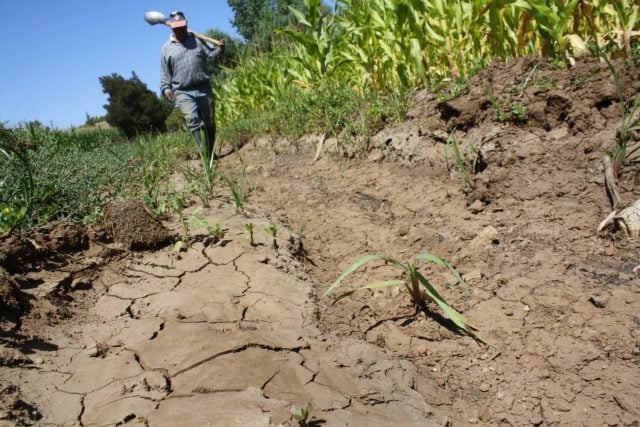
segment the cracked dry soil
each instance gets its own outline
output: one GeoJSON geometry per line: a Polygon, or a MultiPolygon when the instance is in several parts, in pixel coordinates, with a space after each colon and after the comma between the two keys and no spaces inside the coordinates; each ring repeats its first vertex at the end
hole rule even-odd
{"type": "MultiPolygon", "coordinates": [[[[35,250],[27,244],[1,269],[3,314],[0,405],[0,424],[110,425],[119,424],[174,425],[294,425],[288,408],[314,402],[314,421],[328,425],[500,425],[631,425],[640,418],[640,279],[633,270],[640,262],[638,242],[610,229],[598,236],[596,226],[611,211],[603,186],[602,154],[612,147],[620,119],[613,81],[603,65],[583,61],[570,70],[560,70],[527,57],[506,65],[495,65],[472,80],[468,94],[444,102],[423,91],[413,95],[406,122],[383,129],[367,143],[374,148],[363,157],[328,139],[323,156],[312,165],[317,137],[297,142],[256,140],[223,160],[223,165],[257,186],[249,198],[249,218],[238,216],[228,203],[214,202],[206,214],[210,224],[221,223],[228,229],[224,242],[199,241],[178,258],[170,249],[133,253],[93,241],[73,251],[58,249],[45,261],[28,264],[35,250]],[[465,293],[441,271],[424,265],[424,273],[493,346],[485,346],[448,328],[437,309],[416,316],[405,294],[391,291],[370,292],[336,305],[318,296],[347,266],[364,253],[383,253],[405,261],[426,250],[451,261],[464,275],[472,291],[465,293]],[[474,176],[475,188],[467,192],[442,143],[453,130],[463,153],[476,148],[481,160],[474,176]],[[499,123],[484,90],[487,81],[498,98],[522,102],[528,110],[528,121],[499,123]],[[250,245],[243,224],[253,222],[262,231],[272,221],[279,223],[278,252],[264,233],[256,232],[256,246],[250,245]],[[19,261],[29,268],[9,268],[19,261]]],[[[622,199],[630,204],[640,197],[637,166],[627,165],[621,177],[622,199]]],[[[355,274],[344,287],[398,276],[384,265],[371,265],[355,274]]],[[[632,66],[623,67],[627,95],[640,94],[640,71],[632,66]]]]}

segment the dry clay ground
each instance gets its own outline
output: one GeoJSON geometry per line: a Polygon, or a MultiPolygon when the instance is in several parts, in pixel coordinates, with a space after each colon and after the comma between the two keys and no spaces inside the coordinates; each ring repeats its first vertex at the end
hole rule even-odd
{"type": "MultiPolygon", "coordinates": [[[[150,242],[168,240],[160,225],[138,210],[114,209],[101,228],[86,231],[60,226],[45,234],[3,242],[0,417],[6,424],[291,425],[290,405],[315,404],[314,422],[329,425],[630,425],[640,418],[640,279],[633,270],[640,262],[638,242],[613,229],[597,234],[597,225],[611,211],[603,186],[602,153],[612,148],[620,117],[613,81],[605,67],[587,61],[566,72],[526,58],[510,64],[492,67],[473,79],[468,94],[443,103],[424,91],[414,95],[406,122],[383,129],[368,142],[373,148],[365,157],[345,150],[332,139],[324,142],[325,153],[312,165],[315,149],[309,142],[255,141],[222,162],[257,187],[249,198],[248,218],[236,213],[229,203],[215,201],[205,214],[210,224],[222,223],[228,232],[221,241],[192,229],[193,246],[178,256],[171,249],[130,251],[125,248],[144,249],[149,242],[136,236],[151,229],[150,242]],[[366,253],[383,253],[405,261],[426,250],[449,260],[463,273],[472,290],[464,292],[443,272],[426,265],[423,271],[454,307],[464,313],[491,347],[454,331],[436,308],[416,314],[405,293],[394,291],[365,292],[334,306],[318,296],[353,260],[366,253]],[[448,167],[443,142],[453,128],[463,153],[477,147],[480,154],[474,190],[465,192],[460,174],[448,167]],[[526,105],[529,119],[498,122],[484,83],[491,84],[497,99],[526,105]],[[272,221],[279,223],[278,250],[262,230],[272,221]],[[251,245],[243,226],[255,222],[255,245],[251,245]]],[[[398,272],[374,263],[357,274],[344,287],[397,276],[398,272]]],[[[621,180],[623,202],[631,203],[640,197],[636,168],[627,165],[621,180]]],[[[623,69],[627,94],[640,93],[638,68],[623,69]]]]}

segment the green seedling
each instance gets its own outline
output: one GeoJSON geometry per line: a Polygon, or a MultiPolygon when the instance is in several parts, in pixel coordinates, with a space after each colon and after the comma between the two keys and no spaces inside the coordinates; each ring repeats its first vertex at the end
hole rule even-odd
{"type": "Polygon", "coordinates": [[[304,427],[308,426],[308,424],[312,417],[313,407],[312,403],[308,402],[305,408],[300,408],[295,405],[291,407],[290,411],[295,420],[298,422],[299,426],[304,427]]]}
{"type": "Polygon", "coordinates": [[[245,224],[245,229],[249,235],[250,239],[250,244],[251,246],[255,246],[255,244],[253,234],[255,226],[253,223],[250,222],[245,224]]]}
{"type": "Polygon", "coordinates": [[[215,227],[208,226],[207,228],[209,232],[215,239],[220,240],[225,239],[223,238],[227,235],[223,228],[221,224],[217,223],[215,227]]]}
{"type": "Polygon", "coordinates": [[[511,106],[510,117],[513,121],[520,123],[525,123],[528,118],[528,114],[526,106],[522,103],[516,103],[511,106]]]}
{"type": "Polygon", "coordinates": [[[178,240],[174,245],[173,248],[174,252],[179,253],[181,252],[184,246],[184,242],[182,240],[178,240]]]}
{"type": "Polygon", "coordinates": [[[270,223],[269,227],[265,228],[264,230],[268,235],[272,236],[272,245],[273,249],[277,250],[278,248],[276,237],[277,237],[278,231],[277,225],[274,223],[270,223]]]}
{"type": "Polygon", "coordinates": [[[232,179],[222,174],[223,179],[230,188],[232,198],[232,202],[235,208],[237,213],[243,214],[245,210],[246,193],[244,187],[240,181],[232,179]]]}
{"type": "Polygon", "coordinates": [[[366,255],[358,259],[341,274],[336,281],[329,286],[321,297],[325,297],[340,285],[343,280],[363,265],[373,261],[383,261],[402,272],[402,279],[397,279],[377,281],[343,293],[334,299],[334,304],[360,291],[368,289],[372,290],[400,286],[405,288],[417,309],[427,311],[427,302],[434,302],[454,324],[463,332],[486,344],[484,340],[475,334],[475,328],[457,311],[451,307],[425,276],[418,271],[418,262],[425,262],[433,263],[448,270],[456,280],[458,284],[468,291],[468,287],[457,270],[444,260],[430,253],[423,253],[416,256],[412,262],[405,264],[390,257],[378,254],[366,255]]]}
{"type": "Polygon", "coordinates": [[[495,95],[491,86],[488,82],[485,82],[484,86],[490,102],[492,106],[496,113],[497,118],[500,123],[504,123],[507,119],[507,115],[500,105],[495,95]]]}

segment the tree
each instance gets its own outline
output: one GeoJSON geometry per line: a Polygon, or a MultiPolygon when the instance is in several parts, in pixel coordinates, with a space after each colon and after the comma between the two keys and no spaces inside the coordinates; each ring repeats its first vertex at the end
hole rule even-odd
{"type": "Polygon", "coordinates": [[[232,24],[245,39],[249,41],[253,38],[257,24],[264,12],[266,11],[269,0],[228,0],[228,4],[234,12],[234,18],[231,22],[232,24]]]}
{"type": "Polygon", "coordinates": [[[253,45],[262,50],[270,50],[272,46],[275,34],[275,30],[286,26],[293,22],[294,18],[289,9],[290,6],[299,10],[304,10],[304,0],[228,0],[228,4],[232,9],[234,13],[233,25],[244,38],[253,45]]]}
{"type": "Polygon", "coordinates": [[[142,133],[164,131],[166,118],[170,112],[170,105],[164,102],[151,91],[147,87],[133,71],[132,77],[127,79],[115,73],[108,76],[103,76],[99,78],[104,93],[108,94],[108,104],[103,107],[107,110],[106,121],[111,125],[118,128],[128,137],[132,137],[142,133]]]}

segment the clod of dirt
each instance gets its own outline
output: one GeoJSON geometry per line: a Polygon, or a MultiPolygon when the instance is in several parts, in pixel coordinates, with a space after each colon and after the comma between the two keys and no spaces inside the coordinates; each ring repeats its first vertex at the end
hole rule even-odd
{"type": "Polygon", "coordinates": [[[0,331],[5,331],[14,329],[18,322],[20,315],[25,311],[28,306],[28,302],[26,297],[20,290],[18,286],[8,273],[0,267],[0,331]]]}
{"type": "Polygon", "coordinates": [[[69,253],[81,251],[88,248],[88,237],[85,227],[77,224],[65,223],[56,224],[48,233],[39,233],[34,236],[36,243],[41,246],[44,251],[51,253],[55,253],[60,252],[69,253]]]}
{"type": "Polygon", "coordinates": [[[38,252],[35,246],[30,241],[23,237],[11,236],[4,240],[0,240],[0,266],[4,267],[8,272],[13,273],[30,270],[28,263],[37,258],[38,252]]]}
{"type": "Polygon", "coordinates": [[[145,208],[139,201],[131,200],[127,200],[122,202],[112,202],[105,209],[102,223],[104,227],[116,243],[122,244],[133,250],[141,250],[157,248],[166,245],[173,237],[156,217],[145,208]]]}

